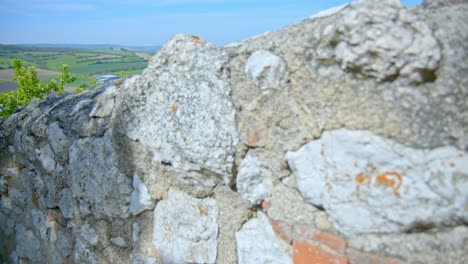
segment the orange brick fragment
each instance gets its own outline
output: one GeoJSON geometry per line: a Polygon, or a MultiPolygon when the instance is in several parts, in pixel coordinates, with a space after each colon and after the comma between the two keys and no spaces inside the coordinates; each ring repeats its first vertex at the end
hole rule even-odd
{"type": "Polygon", "coordinates": [[[348,251],[349,255],[349,264],[400,264],[399,260],[394,258],[388,257],[378,254],[374,254],[361,252],[356,250],[350,250],[348,251]]]}
{"type": "Polygon", "coordinates": [[[326,232],[318,232],[313,235],[312,239],[325,245],[342,255],[344,255],[346,250],[347,242],[348,241],[344,239],[326,232]]]}
{"type": "Polygon", "coordinates": [[[288,224],[284,223],[282,223],[272,220],[270,220],[273,230],[279,237],[288,243],[291,244],[292,242],[291,233],[292,235],[292,226],[288,224]]]}
{"type": "Polygon", "coordinates": [[[294,241],[293,252],[293,263],[296,264],[347,264],[348,260],[342,256],[333,254],[326,251],[316,246],[310,244],[306,242],[294,241]]]}
{"type": "Polygon", "coordinates": [[[171,108],[171,112],[174,113],[178,112],[177,111],[177,107],[176,106],[172,106],[171,108]]]}
{"type": "Polygon", "coordinates": [[[20,163],[18,165],[18,170],[22,171],[25,167],[26,169],[26,166],[24,164],[20,163]]]}

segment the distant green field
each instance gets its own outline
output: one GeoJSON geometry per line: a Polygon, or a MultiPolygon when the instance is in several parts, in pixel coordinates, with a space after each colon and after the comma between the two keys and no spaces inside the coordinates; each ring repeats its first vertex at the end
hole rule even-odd
{"type": "Polygon", "coordinates": [[[0,83],[7,82],[7,80],[4,80],[0,79],[0,83]]]}
{"type": "Polygon", "coordinates": [[[114,74],[119,75],[120,71],[125,71],[126,74],[130,68],[132,74],[140,74],[148,63],[145,59],[137,56],[135,52],[128,50],[102,50],[58,48],[54,47],[49,48],[6,45],[0,45],[0,69],[6,69],[11,68],[11,59],[16,58],[22,60],[26,66],[32,65],[38,68],[53,71],[60,72],[62,65],[66,64],[69,66],[71,73],[76,74],[78,78],[71,86],[78,86],[82,84],[90,84],[95,75],[110,74],[114,74]]]}

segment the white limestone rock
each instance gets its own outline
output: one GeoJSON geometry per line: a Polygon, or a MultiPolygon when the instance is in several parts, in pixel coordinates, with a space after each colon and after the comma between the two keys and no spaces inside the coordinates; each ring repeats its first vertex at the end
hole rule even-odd
{"type": "Polygon", "coordinates": [[[349,3],[347,3],[342,5],[333,7],[326,10],[321,11],[315,14],[310,17],[311,19],[316,18],[321,18],[333,15],[337,13],[338,13],[349,5],[349,3]]]}
{"type": "Polygon", "coordinates": [[[198,199],[171,188],[168,193],[168,199],[160,201],[157,205],[154,214],[154,230],[153,243],[161,256],[163,263],[216,263],[217,249],[218,225],[217,223],[218,211],[216,200],[212,198],[198,199]]]}
{"type": "Polygon", "coordinates": [[[270,194],[273,187],[273,174],[269,168],[267,164],[264,164],[263,159],[259,155],[259,151],[249,151],[248,153],[240,165],[236,181],[236,185],[241,196],[252,204],[259,204],[270,194]]]}
{"type": "Polygon", "coordinates": [[[265,50],[260,50],[254,52],[247,61],[245,68],[245,72],[256,84],[261,90],[265,90],[273,88],[279,88],[281,79],[283,78],[286,72],[286,64],[282,58],[275,54],[269,51],[265,50]]]}
{"type": "Polygon", "coordinates": [[[363,76],[375,78],[379,81],[393,80],[400,77],[410,83],[419,83],[435,80],[435,71],[438,67],[441,59],[441,49],[429,26],[422,21],[414,14],[409,11],[400,8],[399,1],[389,0],[384,3],[380,1],[372,1],[366,0],[367,3],[353,3],[341,12],[342,16],[335,22],[326,27],[322,34],[322,41],[317,50],[317,58],[327,63],[337,60],[343,70],[363,76]]]}
{"type": "Polygon", "coordinates": [[[101,118],[107,117],[111,115],[114,108],[114,104],[115,98],[118,92],[115,86],[108,86],[104,91],[95,98],[96,103],[95,104],[89,115],[90,117],[101,118]]]}
{"type": "Polygon", "coordinates": [[[292,263],[292,260],[283,247],[282,247],[280,239],[276,236],[270,223],[267,216],[261,212],[257,212],[257,217],[250,220],[244,224],[242,228],[236,234],[238,263],[247,264],[259,264],[278,263],[285,264],[292,263]]]}
{"type": "MultiPolygon", "coordinates": [[[[229,82],[219,77],[223,66],[228,61],[229,57],[227,53],[206,42],[195,36],[180,33],[171,40],[152,58],[152,62],[140,77],[135,77],[126,81],[123,86],[116,102],[119,106],[114,115],[114,123],[119,132],[153,151],[153,158],[162,161],[170,162],[172,169],[183,175],[189,172],[211,171],[217,180],[228,184],[232,175],[232,165],[234,161],[234,148],[238,141],[235,117],[235,110],[230,97],[231,88],[229,82]]],[[[207,179],[201,175],[198,181],[202,182],[207,179]]]]}
{"type": "Polygon", "coordinates": [[[132,183],[134,190],[131,195],[131,200],[129,208],[129,212],[134,215],[137,215],[143,212],[143,211],[150,210],[154,207],[155,201],[151,199],[151,197],[148,191],[148,189],[144,183],[136,173],[135,173],[133,177],[133,181],[132,183]]]}
{"type": "Polygon", "coordinates": [[[465,209],[468,202],[468,154],[453,147],[444,147],[431,150],[422,150],[406,147],[367,131],[353,131],[345,129],[341,129],[324,133],[321,139],[311,142],[295,152],[289,152],[286,157],[290,166],[296,177],[299,190],[310,203],[325,208],[336,228],[348,236],[365,233],[403,232],[422,225],[454,225],[468,220],[468,213],[465,209]]]}

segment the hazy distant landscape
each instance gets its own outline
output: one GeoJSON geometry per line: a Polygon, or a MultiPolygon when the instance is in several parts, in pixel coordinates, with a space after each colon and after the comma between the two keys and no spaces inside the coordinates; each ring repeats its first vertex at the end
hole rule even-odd
{"type": "Polygon", "coordinates": [[[147,65],[149,58],[160,48],[156,46],[152,47],[148,46],[140,47],[127,47],[109,44],[90,45],[72,44],[29,44],[27,45],[0,45],[0,82],[4,85],[11,80],[14,73],[12,69],[11,62],[14,57],[23,61],[26,66],[30,65],[35,66],[38,76],[42,80],[47,81],[60,75],[60,71],[63,64],[67,64],[70,68],[71,73],[76,74],[78,78],[71,86],[77,87],[83,84],[87,84],[91,83],[95,76],[105,74],[113,74],[118,75],[122,70],[127,74],[140,74],[147,65]]]}

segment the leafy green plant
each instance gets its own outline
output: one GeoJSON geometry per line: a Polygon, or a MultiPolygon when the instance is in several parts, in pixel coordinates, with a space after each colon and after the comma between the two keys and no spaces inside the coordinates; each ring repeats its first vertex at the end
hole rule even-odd
{"type": "Polygon", "coordinates": [[[73,94],[77,94],[85,91],[89,86],[87,84],[83,84],[81,85],[76,89],[73,91],[73,94]]]}
{"type": "Polygon", "coordinates": [[[18,83],[18,89],[0,94],[0,118],[5,118],[11,115],[19,107],[25,106],[35,99],[41,99],[52,91],[58,94],[63,93],[65,84],[71,83],[76,80],[76,76],[71,74],[67,65],[62,65],[62,71],[59,80],[52,80],[46,84],[42,84],[37,76],[34,66],[25,67],[21,60],[13,59],[12,62],[12,66],[15,71],[12,81],[18,83]]]}

